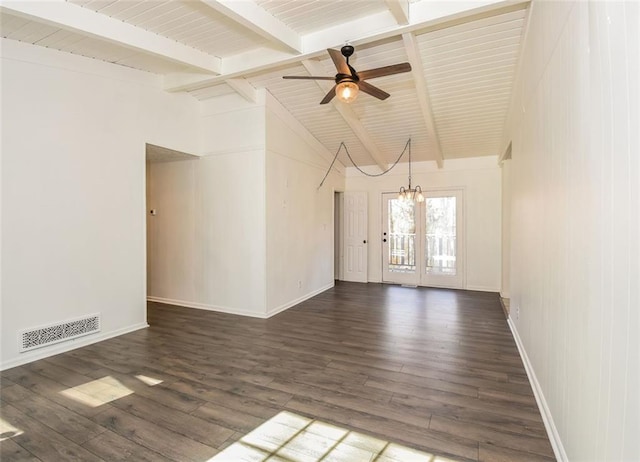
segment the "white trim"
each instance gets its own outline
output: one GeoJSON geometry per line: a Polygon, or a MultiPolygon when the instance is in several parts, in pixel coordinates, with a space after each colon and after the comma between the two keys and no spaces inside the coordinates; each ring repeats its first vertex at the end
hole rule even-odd
{"type": "Polygon", "coordinates": [[[258,313],[250,311],[228,307],[219,306],[181,300],[164,298],[151,296],[147,296],[147,301],[156,302],[171,305],[217,312],[239,315],[264,319],[267,316],[263,313],[258,313]]]}
{"type": "Polygon", "coordinates": [[[464,290],[472,291],[491,292],[495,293],[499,293],[499,289],[497,287],[481,286],[467,285],[464,290]]]}
{"type": "Polygon", "coordinates": [[[6,362],[0,365],[0,371],[26,364],[32,362],[79,348],[132,332],[138,330],[149,327],[148,323],[145,322],[119,329],[96,336],[86,336],[70,340],[53,348],[48,348],[40,349],[34,354],[23,353],[20,357],[6,362]]]}
{"type": "Polygon", "coordinates": [[[273,316],[283,311],[307,300],[321,293],[334,287],[336,282],[331,282],[331,283],[305,295],[296,299],[279,306],[271,310],[267,311],[266,317],[268,318],[273,316]]]}
{"type": "Polygon", "coordinates": [[[161,303],[171,305],[204,310],[238,315],[264,319],[271,317],[323,292],[333,287],[335,283],[333,282],[329,284],[273,309],[265,313],[259,313],[238,309],[187,301],[148,296],[146,301],[161,303]]]}
{"type": "Polygon", "coordinates": [[[542,389],[536,377],[535,372],[520,338],[517,329],[510,316],[507,320],[522,360],[535,396],[537,404],[539,409],[551,444],[556,458],[560,462],[564,462],[569,460],[563,446],[560,436],[553,420],[553,418],[544,396],[542,389]]]}

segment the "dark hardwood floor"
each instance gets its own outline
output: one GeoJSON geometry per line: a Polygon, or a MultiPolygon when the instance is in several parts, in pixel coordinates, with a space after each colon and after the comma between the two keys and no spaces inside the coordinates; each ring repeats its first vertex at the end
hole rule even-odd
{"type": "Polygon", "coordinates": [[[257,319],[150,303],[148,313],[150,328],[1,372],[1,460],[159,461],[266,460],[270,453],[278,453],[269,460],[347,460],[375,460],[379,462],[431,460],[430,454],[458,461],[553,461],[553,452],[497,294],[371,284],[337,283],[336,287],[268,320],[257,319]]]}

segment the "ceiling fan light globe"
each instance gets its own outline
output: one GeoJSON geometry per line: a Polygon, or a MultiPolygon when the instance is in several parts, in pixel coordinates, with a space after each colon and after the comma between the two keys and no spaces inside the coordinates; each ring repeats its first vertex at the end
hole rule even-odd
{"type": "Polygon", "coordinates": [[[359,88],[357,84],[351,81],[343,81],[336,86],[336,95],[339,100],[346,103],[350,103],[356,99],[359,91],[359,88]]]}

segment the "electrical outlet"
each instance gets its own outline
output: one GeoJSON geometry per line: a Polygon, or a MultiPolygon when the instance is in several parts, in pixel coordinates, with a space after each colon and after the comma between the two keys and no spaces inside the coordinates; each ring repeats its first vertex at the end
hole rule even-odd
{"type": "Polygon", "coordinates": [[[298,283],[298,288],[302,288],[302,281],[299,280],[298,283]]]}

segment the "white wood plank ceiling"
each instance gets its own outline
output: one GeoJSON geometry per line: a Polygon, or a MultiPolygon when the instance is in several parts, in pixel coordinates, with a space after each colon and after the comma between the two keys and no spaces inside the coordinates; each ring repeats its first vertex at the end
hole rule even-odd
{"type": "MultiPolygon", "coordinates": [[[[441,167],[447,159],[502,154],[501,138],[516,73],[529,0],[452,2],[443,0],[154,0],[53,0],[46,2],[4,1],[0,7],[0,36],[162,75],[166,91],[185,92],[202,101],[236,93],[255,103],[256,90],[266,89],[332,154],[344,141],[357,164],[385,166],[393,162],[411,136],[413,161],[435,161],[441,167]],[[413,71],[369,81],[392,95],[383,101],[362,93],[350,106],[335,100],[325,106],[318,104],[333,82],[305,80],[282,80],[283,75],[333,75],[337,72],[325,49],[338,48],[348,41],[357,48],[350,62],[358,71],[409,61],[413,71]]],[[[351,164],[343,153],[339,159],[346,166],[351,164]]]]}

